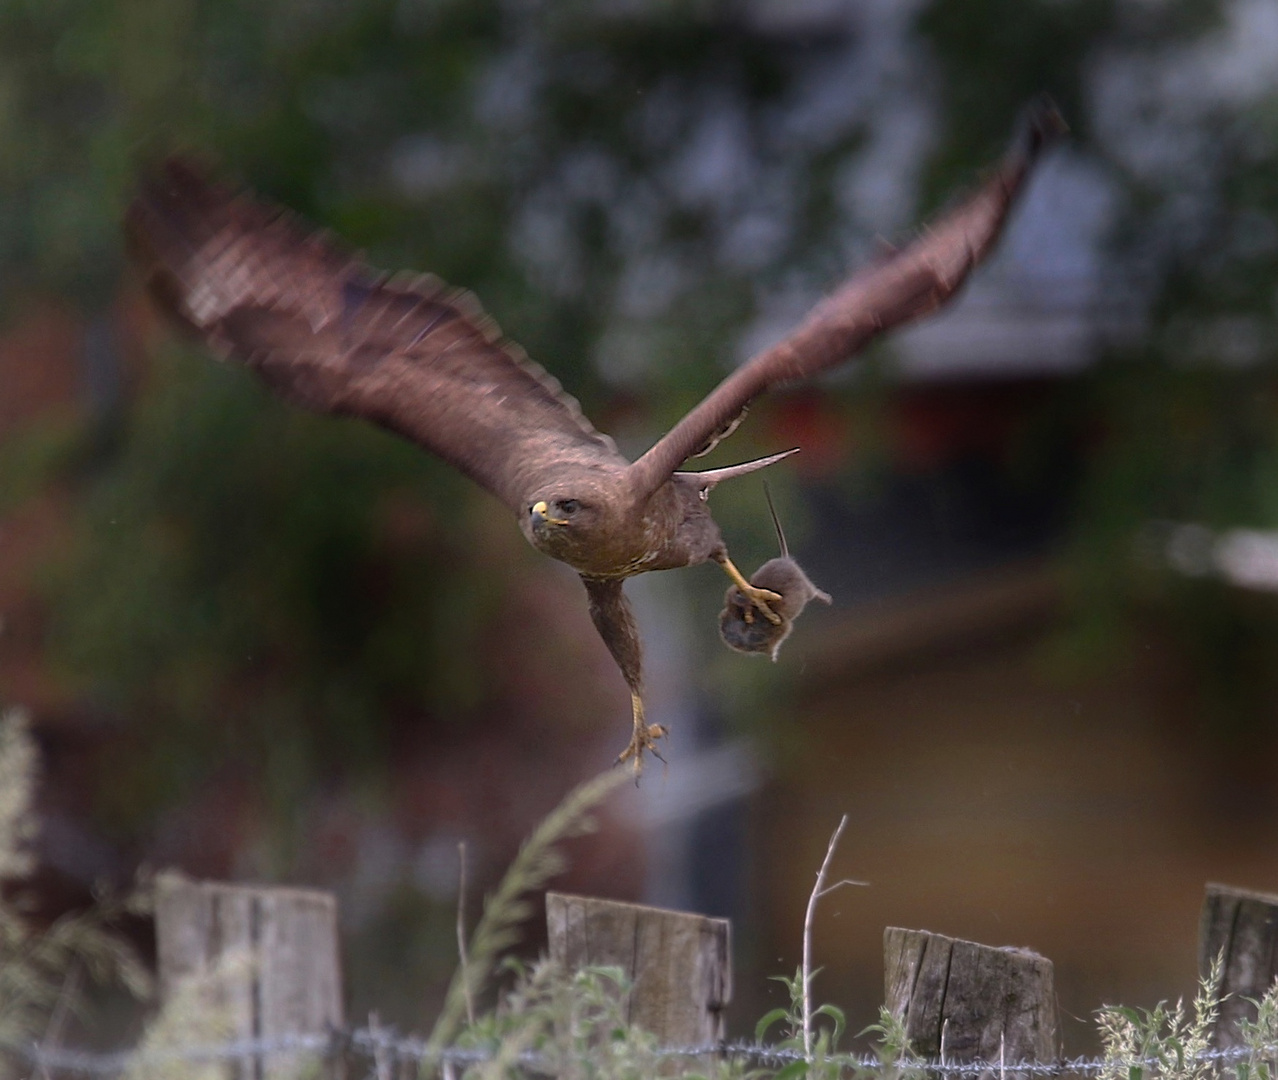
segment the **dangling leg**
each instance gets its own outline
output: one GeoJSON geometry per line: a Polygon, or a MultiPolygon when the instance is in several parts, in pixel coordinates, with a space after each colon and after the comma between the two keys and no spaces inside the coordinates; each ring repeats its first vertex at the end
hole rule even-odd
{"type": "Polygon", "coordinates": [[[771,610],[768,603],[781,600],[782,596],[774,591],[753,586],[745,578],[727,555],[726,548],[711,556],[725,571],[741,593],[774,625],[779,625],[782,621],[782,617],[771,610]]]}
{"type": "Polygon", "coordinates": [[[633,730],[630,742],[617,758],[618,764],[632,759],[636,782],[643,769],[643,753],[646,749],[664,761],[655,741],[668,733],[660,724],[648,725],[645,719],[641,690],[642,646],[630,604],[624,593],[622,579],[599,579],[582,576],[588,595],[591,618],[621,671],[631,693],[633,730]]]}
{"type": "Polygon", "coordinates": [[[636,779],[641,775],[643,766],[642,753],[646,749],[665,764],[665,759],[658,748],[656,740],[667,735],[667,730],[663,725],[646,723],[642,698],[639,691],[631,690],[633,728],[631,740],[618,756],[615,763],[620,764],[633,758],[633,768],[636,779]]]}

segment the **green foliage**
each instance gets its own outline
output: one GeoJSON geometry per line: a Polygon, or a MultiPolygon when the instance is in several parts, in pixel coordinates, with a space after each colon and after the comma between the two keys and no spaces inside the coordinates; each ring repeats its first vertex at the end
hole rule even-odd
{"type": "Polygon", "coordinates": [[[1086,671],[1123,656],[1134,634],[1159,625],[1183,652],[1202,697],[1203,727],[1235,747],[1271,728],[1276,688],[1266,658],[1278,638],[1274,613],[1216,581],[1185,582],[1149,544],[1151,522],[1197,522],[1212,528],[1278,526],[1278,423],[1275,419],[1278,319],[1272,300],[1278,260],[1272,225],[1278,204],[1278,97],[1268,82],[1237,95],[1174,80],[1239,33],[1239,7],[1214,0],[1184,0],[1154,5],[1095,0],[932,0],[918,24],[939,64],[945,90],[940,96],[942,147],[930,164],[925,187],[929,204],[953,188],[956,166],[996,147],[1011,115],[1029,92],[1046,88],[1058,99],[1073,129],[1065,154],[1096,169],[1115,195],[1100,280],[1132,314],[1148,311],[1148,324],[1072,387],[1061,390],[1055,409],[1085,454],[1083,479],[1070,513],[1069,560],[1077,618],[1070,644],[1086,671]]]}
{"type": "Polygon", "coordinates": [[[173,354],[142,396],[109,471],[96,476],[80,508],[78,542],[52,581],[58,604],[49,639],[67,682],[110,715],[131,720],[112,747],[99,805],[103,820],[118,829],[133,828],[232,761],[259,780],[274,809],[295,806],[332,761],[354,772],[385,760],[388,731],[404,711],[464,714],[483,703],[482,670],[465,658],[483,652],[477,640],[501,608],[506,578],[500,572],[462,577],[451,571],[465,557],[453,536],[472,521],[476,504],[462,493],[462,481],[408,445],[368,427],[316,418],[283,408],[240,371],[173,354]],[[416,492],[433,486],[440,504],[429,507],[416,492]]]}
{"type": "MultiPolygon", "coordinates": [[[[910,1047],[902,1020],[881,1007],[879,1021],[859,1033],[870,1038],[871,1058],[839,1050],[847,1024],[843,1010],[829,1003],[818,1007],[811,1056],[773,1066],[767,1059],[804,1054],[803,975],[775,977],[787,988],[789,1005],[766,1013],[754,1028],[760,1053],[683,1059],[628,1021],[630,982],[620,968],[590,967],[569,973],[546,958],[529,965],[501,954],[518,940],[518,928],[531,912],[525,897],[565,868],[561,842],[592,830],[590,814],[628,775],[617,769],[578,786],[531,834],[486,906],[420,1062],[420,1076],[448,1075],[483,1080],[547,1074],[573,1080],[644,1080],[665,1074],[695,1080],[871,1080],[923,1080],[929,1067],[910,1047]],[[475,994],[499,970],[514,977],[493,1007],[464,1024],[466,993],[475,994]],[[783,1025],[780,1041],[765,1041],[778,1024],[783,1025]]],[[[82,964],[95,978],[117,978],[136,993],[145,993],[148,982],[131,950],[102,927],[109,910],[63,919],[41,934],[32,931],[9,901],[0,902],[0,1065],[23,1061],[16,1053],[39,1035],[51,1005],[68,995],[67,973],[82,964]]],[[[1102,1080],[1208,1080],[1221,1070],[1209,1057],[1212,1030],[1218,1019],[1223,961],[1219,956],[1201,982],[1191,1007],[1161,1003],[1150,1009],[1108,1006],[1096,1014],[1104,1049],[1102,1080]]],[[[226,1063],[211,1052],[238,1034],[229,1005],[256,959],[238,951],[175,986],[121,1073],[125,1080],[211,1080],[222,1075],[226,1063]]],[[[24,843],[30,835],[29,800],[34,783],[35,751],[21,714],[9,713],[0,724],[0,862],[6,876],[30,871],[24,843]]],[[[1245,1054],[1233,1064],[1235,1080],[1273,1080],[1278,1042],[1278,982],[1256,1005],[1256,1020],[1239,1020],[1237,1029],[1245,1054]]],[[[317,1062],[298,1052],[273,1059],[272,1069],[299,1079],[319,1075],[317,1062]]]]}
{"type": "Polygon", "coordinates": [[[594,831],[594,823],[589,813],[627,778],[623,770],[612,770],[578,786],[538,826],[523,845],[495,892],[487,899],[482,916],[473,933],[464,964],[457,969],[428,1044],[428,1054],[447,1046],[461,1023],[468,999],[473,999],[488,981],[501,954],[518,940],[518,927],[532,913],[526,895],[539,889],[566,867],[559,845],[564,840],[594,831]]]}
{"type": "MultiPolygon", "coordinates": [[[[569,973],[545,958],[529,966],[501,954],[518,940],[518,927],[532,911],[525,898],[565,868],[561,842],[594,830],[590,812],[629,777],[625,770],[614,769],[578,786],[533,831],[486,904],[429,1038],[422,1065],[428,1076],[441,1066],[440,1053],[446,1048],[484,1052],[485,1060],[466,1069],[463,1075],[471,1080],[493,1080],[526,1074],[524,1058],[533,1054],[538,1060],[537,1071],[572,1080],[643,1080],[672,1072],[654,1036],[629,1024],[627,1000],[631,987],[621,969],[595,966],[569,973]],[[515,974],[515,984],[501,995],[496,1007],[464,1025],[467,998],[473,999],[500,967],[515,974]]],[[[706,1077],[721,1080],[742,1076],[745,1070],[731,1062],[715,1061],[706,1077]]],[[[701,1076],[679,1067],[678,1075],[701,1076]]]]}
{"type": "Polygon", "coordinates": [[[1235,1063],[1235,1074],[1238,1080],[1272,1080],[1278,1073],[1278,980],[1259,1001],[1250,1001],[1256,1009],[1257,1015],[1254,1021],[1244,1017],[1235,1020],[1235,1029],[1241,1043],[1247,1052],[1247,1057],[1235,1063]]]}
{"type": "Polygon", "coordinates": [[[1202,1080],[1215,1073],[1215,1065],[1202,1056],[1211,1048],[1211,1033],[1219,1014],[1220,989],[1223,973],[1223,955],[1217,957],[1201,981],[1190,1010],[1186,1010],[1181,999],[1171,1008],[1161,1001],[1153,1009],[1136,1009],[1124,1006],[1102,1008],[1097,1015],[1097,1024],[1102,1040],[1106,1068],[1101,1080],[1146,1080],[1155,1076],[1165,1077],[1169,1080],[1202,1080]]]}
{"type": "Polygon", "coordinates": [[[14,898],[14,886],[34,868],[25,846],[35,831],[30,807],[37,776],[37,753],[24,715],[16,710],[0,714],[0,880],[6,887],[0,894],[0,1078],[26,1075],[25,1063],[13,1053],[46,1030],[52,1010],[77,1010],[81,1005],[76,972],[84,972],[97,982],[116,981],[138,997],[149,992],[149,977],[127,941],[109,930],[110,919],[119,914],[119,905],[105,900],[92,912],[65,915],[46,928],[36,927],[14,898]]]}
{"type": "Polygon", "coordinates": [[[85,431],[82,424],[69,418],[43,417],[38,422],[23,426],[15,436],[0,442],[0,514],[12,512],[24,503],[43,493],[53,481],[68,471],[72,464],[84,456],[85,431]]]}
{"type": "MultiPolygon", "coordinates": [[[[827,1003],[813,1009],[814,1028],[810,1061],[796,1061],[787,1065],[774,1075],[779,1078],[810,1077],[819,1080],[836,1080],[847,1067],[846,1055],[840,1055],[838,1044],[847,1026],[844,1012],[836,1006],[827,1003]],[[823,1017],[829,1023],[817,1025],[816,1019],[823,1017]]],[[[755,1041],[762,1044],[771,1028],[779,1023],[783,1025],[784,1037],[774,1045],[779,1049],[804,1054],[805,1047],[803,1020],[804,980],[801,967],[793,978],[778,976],[771,977],[785,986],[790,998],[789,1006],[776,1008],[765,1014],[755,1025],[755,1041]]]]}
{"type": "Polygon", "coordinates": [[[946,90],[942,98],[943,150],[932,159],[924,186],[924,205],[934,205],[951,196],[954,185],[974,162],[997,155],[1018,112],[1037,94],[1050,93],[1072,126],[1087,124],[1085,76],[1087,55],[1114,30],[1115,0],[933,0],[919,16],[918,27],[938,62],[946,90]]]}
{"type": "Polygon", "coordinates": [[[250,954],[231,952],[206,969],[187,975],[174,986],[163,1006],[148,1024],[134,1056],[123,1074],[123,1080],[221,1080],[227,1075],[225,1063],[214,1060],[189,1060],[182,1055],[194,1046],[214,1046],[230,1042],[237,1033],[231,1004],[235,990],[242,988],[254,962],[250,954]]]}
{"type": "Polygon", "coordinates": [[[860,1034],[873,1036],[871,1048],[878,1062],[877,1068],[868,1071],[882,1080],[922,1080],[927,1075],[926,1064],[910,1047],[903,1018],[899,1017],[885,1006],[880,1006],[880,1018],[878,1023],[866,1027],[860,1034]]]}
{"type": "Polygon", "coordinates": [[[626,1018],[626,997],[630,988],[623,972],[615,968],[588,968],[569,974],[545,958],[529,968],[517,968],[517,981],[496,1008],[467,1029],[457,1044],[459,1049],[484,1051],[489,1060],[471,1067],[463,1075],[474,1080],[492,1080],[524,1074],[521,1058],[531,1054],[539,1058],[538,1071],[567,1078],[604,1077],[620,1080],[642,1080],[662,1074],[656,1039],[630,1027],[626,1018]]]}
{"type": "Polygon", "coordinates": [[[1132,631],[1158,624],[1181,650],[1200,697],[1202,726],[1229,748],[1271,736],[1276,687],[1267,657],[1278,640],[1273,608],[1217,580],[1188,580],[1168,567],[1156,527],[1165,523],[1196,523],[1213,530],[1278,527],[1278,424],[1273,404],[1278,398],[1278,314],[1272,304],[1272,282],[1278,278],[1278,248],[1255,231],[1260,220],[1271,221],[1278,202],[1278,149],[1272,118],[1276,97],[1270,94],[1244,110],[1204,109],[1180,136],[1201,146],[1204,159],[1222,162],[1218,186],[1199,196],[1211,203],[1211,213],[1192,228],[1174,222],[1176,202],[1187,197],[1174,177],[1140,176],[1140,201],[1115,239],[1114,261],[1148,277],[1151,262],[1160,270],[1148,335],[1083,380],[1072,405],[1097,437],[1075,511],[1072,559],[1083,656],[1091,663],[1121,655],[1132,631]]]}

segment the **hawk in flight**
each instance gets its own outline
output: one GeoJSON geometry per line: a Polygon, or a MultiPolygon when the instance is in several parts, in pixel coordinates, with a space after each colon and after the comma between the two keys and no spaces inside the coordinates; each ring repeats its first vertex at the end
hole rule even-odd
{"type": "Polygon", "coordinates": [[[175,158],[143,186],[125,218],[129,243],[154,298],[220,355],[251,367],[282,397],[313,410],[366,418],[437,454],[504,502],[533,546],[577,570],[586,589],[591,617],[631,691],[633,732],[618,761],[632,760],[636,774],[665,731],[643,717],[640,640],[622,582],[631,575],[716,561],[764,619],[779,625],[782,617],[769,606],[779,595],[749,583],[733,563],[706,501],[716,483],[769,465],[785,454],[707,472],[679,471],[688,458],[704,452],[733,430],[749,402],[772,387],[815,375],[848,360],[878,334],[944,305],[992,245],[1038,153],[1065,125],[1046,103],[1032,110],[1017,141],[981,186],[908,245],[854,276],[821,302],[789,337],[738,367],[635,462],[628,461],[583,415],[576,401],[517,346],[505,340],[469,294],[449,290],[435,277],[381,274],[283,209],[210,181],[202,172],[175,158]]]}

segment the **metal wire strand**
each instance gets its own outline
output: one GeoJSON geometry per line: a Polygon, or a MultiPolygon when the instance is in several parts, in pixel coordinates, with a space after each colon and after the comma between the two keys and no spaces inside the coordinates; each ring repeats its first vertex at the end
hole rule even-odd
{"type": "MultiPolygon", "coordinates": [[[[320,1061],[350,1054],[373,1061],[376,1056],[390,1054],[395,1059],[424,1060],[428,1048],[424,1037],[398,1036],[384,1028],[334,1029],[326,1034],[290,1035],[140,1052],[130,1051],[96,1052],[29,1045],[9,1047],[6,1051],[47,1072],[98,1077],[116,1076],[131,1067],[170,1065],[179,1062],[245,1061],[266,1057],[306,1056],[320,1061]]],[[[1046,1063],[1031,1062],[1005,1063],[997,1061],[945,1062],[910,1059],[886,1064],[871,1055],[840,1054],[827,1056],[823,1063],[860,1076],[974,1077],[992,1073],[1004,1077],[1051,1077],[1092,1076],[1104,1073],[1123,1076],[1136,1069],[1158,1071],[1165,1063],[1155,1058],[1120,1060],[1081,1057],[1046,1063]]],[[[658,1049],[653,1055],[664,1058],[734,1057],[780,1068],[805,1058],[801,1050],[739,1041],[658,1049]]],[[[1278,1055],[1278,1045],[1254,1048],[1242,1047],[1206,1051],[1187,1060],[1225,1067],[1254,1056],[1271,1058],[1278,1055]]],[[[452,1064],[463,1067],[491,1060],[496,1055],[485,1049],[450,1047],[430,1056],[436,1065],[452,1064]]],[[[535,1053],[520,1054],[519,1063],[535,1073],[546,1065],[545,1056],[535,1053]]]]}

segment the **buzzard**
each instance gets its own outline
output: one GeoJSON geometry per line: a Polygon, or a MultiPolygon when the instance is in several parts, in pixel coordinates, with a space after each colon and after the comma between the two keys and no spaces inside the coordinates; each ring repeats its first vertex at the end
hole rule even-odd
{"type": "Polygon", "coordinates": [[[770,465],[785,453],[709,472],[678,471],[688,458],[703,453],[732,431],[750,402],[771,387],[814,375],[848,360],[878,334],[940,307],[990,249],[1038,153],[1065,125],[1046,102],[1030,110],[1020,137],[981,186],[911,243],[851,278],[817,306],[789,337],[738,367],[640,458],[628,462],[552,378],[498,331],[469,294],[449,290],[434,276],[383,275],[283,209],[209,180],[202,171],[174,158],[143,184],[125,219],[130,247],[154,299],[218,353],[253,368],[281,397],[313,410],[366,418],[439,455],[506,504],[532,546],[576,569],[584,583],[594,624],[622,672],[632,698],[632,736],[617,761],[632,761],[636,774],[666,730],[645,721],[641,685],[641,644],[622,582],[634,574],[716,561],[764,619],[779,626],[783,618],[769,606],[781,596],[747,581],[733,563],[706,501],[716,483],[770,465]]]}

